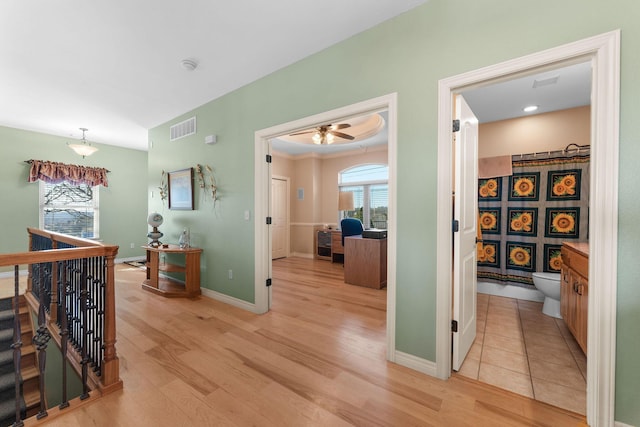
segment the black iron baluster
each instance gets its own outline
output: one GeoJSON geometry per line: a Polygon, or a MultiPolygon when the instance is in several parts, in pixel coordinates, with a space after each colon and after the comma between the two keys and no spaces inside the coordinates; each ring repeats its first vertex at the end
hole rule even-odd
{"type": "Polygon", "coordinates": [[[68,277],[67,262],[62,263],[62,279],[59,285],[60,296],[59,301],[61,307],[59,320],[60,322],[61,349],[62,359],[62,401],[58,408],[63,409],[69,406],[67,394],[67,356],[68,334],[67,304],[67,291],[68,277]]]}
{"type": "Polygon", "coordinates": [[[13,358],[15,374],[15,422],[12,426],[19,427],[24,426],[24,424],[21,418],[21,409],[20,400],[21,394],[20,390],[21,376],[21,349],[22,345],[21,338],[21,329],[19,313],[19,266],[15,264],[14,279],[14,326],[13,343],[11,346],[13,349],[13,358]]]}
{"type": "Polygon", "coordinates": [[[88,263],[86,257],[82,263],[82,267],[80,289],[80,307],[82,319],[81,325],[85,332],[82,334],[81,355],[83,392],[80,397],[81,401],[89,397],[87,381],[88,379],[87,365],[88,361],[87,354],[87,334],[86,330],[87,326],[87,299],[88,295],[87,286],[88,286],[87,279],[87,275],[88,263]]]}
{"type": "MultiPolygon", "coordinates": [[[[46,324],[45,302],[40,298],[38,310],[38,327],[35,335],[32,340],[38,351],[38,356],[40,379],[39,377],[40,387],[40,410],[35,418],[39,419],[43,418],[48,415],[46,408],[45,393],[45,381],[46,353],[47,344],[51,337],[46,324]]],[[[44,289],[45,283],[45,278],[41,277],[39,286],[41,291],[44,289]]]]}

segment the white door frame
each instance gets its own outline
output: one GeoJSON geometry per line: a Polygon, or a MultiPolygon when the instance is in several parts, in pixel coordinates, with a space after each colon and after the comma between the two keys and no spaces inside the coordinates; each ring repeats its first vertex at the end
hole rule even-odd
{"type": "Polygon", "coordinates": [[[265,220],[269,212],[269,197],[271,185],[271,169],[265,159],[270,153],[270,139],[317,126],[324,123],[329,123],[384,110],[388,111],[387,123],[388,129],[389,200],[388,213],[387,284],[387,359],[395,362],[396,264],[396,244],[397,230],[396,226],[397,216],[396,212],[397,194],[397,93],[392,93],[383,96],[297,120],[260,130],[255,132],[255,158],[254,195],[255,213],[254,217],[255,237],[254,257],[255,261],[255,297],[254,312],[263,313],[268,312],[269,292],[265,284],[271,273],[271,249],[269,229],[265,220]]]}
{"type": "Polygon", "coordinates": [[[592,65],[591,132],[591,173],[589,239],[590,245],[589,282],[594,284],[589,290],[588,310],[587,387],[587,421],[590,425],[612,426],[614,422],[616,329],[618,181],[620,31],[611,32],[441,80],[439,84],[437,244],[437,290],[436,373],[439,378],[446,379],[451,375],[451,230],[451,146],[452,98],[453,94],[471,86],[485,85],[497,79],[506,79],[518,73],[529,73],[546,68],[555,68],[562,64],[590,60],[592,65]]]}

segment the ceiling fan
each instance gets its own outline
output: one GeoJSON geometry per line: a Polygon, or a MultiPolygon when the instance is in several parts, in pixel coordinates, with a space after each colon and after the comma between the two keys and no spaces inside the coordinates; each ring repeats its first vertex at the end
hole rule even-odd
{"type": "Polygon", "coordinates": [[[308,130],[292,134],[290,136],[308,134],[313,134],[312,139],[315,144],[330,144],[334,142],[335,137],[342,138],[348,140],[355,140],[354,136],[338,131],[352,126],[346,122],[341,124],[332,124],[322,125],[309,130],[308,130]]]}

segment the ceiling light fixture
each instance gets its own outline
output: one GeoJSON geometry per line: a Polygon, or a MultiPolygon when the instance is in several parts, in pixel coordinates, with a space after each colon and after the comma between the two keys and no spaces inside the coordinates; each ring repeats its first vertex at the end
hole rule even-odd
{"type": "Polygon", "coordinates": [[[84,158],[91,155],[99,149],[93,146],[92,146],[87,142],[85,136],[85,132],[89,130],[86,128],[79,128],[82,132],[81,144],[68,144],[69,147],[76,153],[84,158]]]}
{"type": "Polygon", "coordinates": [[[197,68],[198,64],[195,60],[189,59],[183,59],[181,62],[182,67],[188,71],[193,71],[197,68]]]}
{"type": "Polygon", "coordinates": [[[536,105],[531,105],[523,108],[523,111],[526,112],[532,112],[537,110],[538,108],[538,106],[536,105]]]}

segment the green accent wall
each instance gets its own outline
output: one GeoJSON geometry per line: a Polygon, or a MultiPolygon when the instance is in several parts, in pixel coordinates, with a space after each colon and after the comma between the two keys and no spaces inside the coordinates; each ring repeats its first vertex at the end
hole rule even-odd
{"type": "Polygon", "coordinates": [[[109,187],[100,187],[99,193],[100,203],[100,239],[106,243],[119,245],[118,258],[143,257],[145,253],[140,247],[148,242],[146,235],[147,197],[147,152],[100,144],[95,144],[100,150],[84,159],[65,145],[74,139],[5,127],[0,127],[0,226],[2,230],[0,241],[0,253],[12,253],[28,251],[28,242],[27,227],[38,227],[39,183],[27,183],[29,167],[24,161],[31,159],[45,160],[89,166],[106,168],[111,171],[108,175],[109,187]],[[134,250],[129,246],[134,242],[134,250]]]}
{"type": "Polygon", "coordinates": [[[158,186],[162,170],[175,170],[201,163],[213,166],[220,189],[220,200],[216,206],[197,192],[195,212],[168,211],[156,196],[149,200],[149,210],[160,210],[165,216],[165,239],[176,242],[183,227],[190,227],[193,244],[203,248],[203,286],[253,303],[254,299],[254,241],[253,222],[242,219],[244,210],[254,211],[254,131],[389,93],[398,92],[398,158],[397,303],[396,336],[397,350],[429,360],[435,360],[436,264],[437,82],[447,77],[617,29],[622,33],[621,84],[618,314],[616,360],[616,420],[633,425],[640,425],[640,335],[637,331],[640,324],[640,264],[632,257],[640,237],[637,159],[640,155],[640,121],[636,117],[639,111],[640,85],[636,72],[640,67],[640,3],[634,0],[571,0],[561,1],[541,0],[533,4],[504,0],[431,0],[422,6],[213,101],[150,131],[154,146],[149,153],[149,191],[158,186]],[[198,117],[198,135],[169,143],[168,126],[193,115],[198,117]],[[205,135],[217,134],[218,143],[209,147],[203,143],[205,135]],[[234,269],[234,280],[227,279],[228,269],[234,269]]]}

